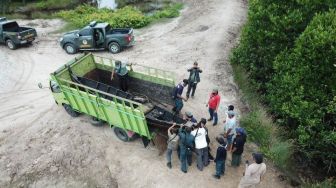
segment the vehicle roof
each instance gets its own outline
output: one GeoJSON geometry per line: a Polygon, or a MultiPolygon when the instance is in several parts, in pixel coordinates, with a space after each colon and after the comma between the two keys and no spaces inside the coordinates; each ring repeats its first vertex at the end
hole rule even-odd
{"type": "Polygon", "coordinates": [[[0,24],[3,25],[8,23],[12,23],[17,21],[12,21],[6,20],[4,21],[0,21],[0,24]]]}
{"type": "Polygon", "coordinates": [[[98,23],[93,27],[96,28],[104,28],[110,24],[106,23],[98,23]]]}
{"type": "Polygon", "coordinates": [[[96,28],[104,28],[108,26],[109,24],[105,22],[106,23],[96,23],[93,27],[89,25],[84,27],[83,29],[96,28]]]}

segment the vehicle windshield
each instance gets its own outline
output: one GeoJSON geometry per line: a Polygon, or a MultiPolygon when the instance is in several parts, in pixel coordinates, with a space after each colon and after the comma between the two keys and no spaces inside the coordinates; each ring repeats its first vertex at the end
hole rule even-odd
{"type": "Polygon", "coordinates": [[[3,30],[9,32],[19,32],[20,29],[17,23],[18,22],[10,22],[3,25],[3,30]]]}

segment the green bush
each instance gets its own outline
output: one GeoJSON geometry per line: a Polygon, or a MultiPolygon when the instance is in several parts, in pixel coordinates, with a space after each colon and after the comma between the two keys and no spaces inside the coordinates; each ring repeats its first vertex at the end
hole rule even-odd
{"type": "Polygon", "coordinates": [[[58,12],[56,15],[70,22],[78,27],[82,27],[94,20],[100,22],[108,22],[111,26],[115,28],[126,27],[130,27],[139,28],[145,26],[149,23],[149,19],[139,11],[131,7],[125,7],[121,9],[118,9],[114,11],[107,9],[98,9],[94,7],[88,5],[84,5],[76,8],[75,10],[58,12]]]}
{"type": "Polygon", "coordinates": [[[67,11],[61,11],[55,14],[56,16],[62,18],[67,21],[78,27],[82,27],[94,20],[100,22],[108,22],[112,27],[117,28],[127,27],[140,28],[148,25],[151,21],[166,17],[166,18],[170,18],[179,16],[179,11],[182,7],[182,4],[177,3],[167,7],[161,11],[158,12],[151,16],[146,16],[140,11],[132,7],[127,6],[120,9],[113,10],[105,9],[98,9],[94,7],[88,5],[84,5],[80,6],[73,10],[67,11]]]}
{"type": "Polygon", "coordinates": [[[280,122],[292,129],[298,136],[298,142],[300,151],[310,163],[315,166],[320,166],[320,169],[329,173],[336,172],[336,134],[335,130],[336,120],[336,53],[336,12],[332,11],[327,13],[316,15],[312,21],[296,41],[294,46],[291,50],[287,50],[277,57],[274,63],[275,72],[272,80],[269,86],[269,100],[270,104],[280,117],[280,122]]]}

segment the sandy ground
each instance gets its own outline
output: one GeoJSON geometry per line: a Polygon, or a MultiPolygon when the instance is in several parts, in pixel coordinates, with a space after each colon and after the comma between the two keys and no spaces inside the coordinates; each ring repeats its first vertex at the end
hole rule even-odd
{"type": "MultiPolygon", "coordinates": [[[[0,187],[147,187],[237,187],[244,168],[234,169],[226,165],[226,175],[219,180],[215,180],[212,176],[215,167],[213,162],[201,172],[196,169],[195,162],[186,175],[180,171],[178,158],[174,155],[173,166],[171,170],[166,167],[165,155],[160,155],[155,147],[144,148],[139,140],[127,143],[120,141],[108,126],[102,127],[95,127],[90,125],[88,117],[82,116],[73,119],[60,107],[56,105],[49,90],[36,88],[39,81],[47,87],[49,74],[74,57],[66,54],[58,45],[57,39],[59,35],[49,33],[63,26],[63,22],[59,20],[35,20],[31,21],[21,21],[21,24],[31,25],[37,28],[40,37],[31,47],[25,47],[12,51],[0,45],[0,187]]],[[[246,2],[239,0],[185,0],[186,6],[179,18],[165,21],[135,32],[137,41],[136,46],[126,50],[117,55],[112,55],[106,52],[94,52],[102,56],[127,59],[132,62],[155,67],[176,72],[177,81],[187,77],[186,69],[192,65],[193,61],[197,60],[204,71],[201,76],[201,82],[198,86],[195,99],[190,99],[185,105],[184,110],[191,110],[198,119],[208,116],[205,102],[212,87],[219,86],[222,99],[220,111],[220,121],[223,120],[225,108],[229,103],[241,107],[239,100],[238,90],[233,80],[231,67],[228,63],[228,55],[237,38],[240,29],[246,19],[247,11],[246,2]]],[[[265,179],[258,187],[290,187],[277,179],[278,173],[270,164],[265,179]]],[[[214,127],[208,125],[212,139],[224,129],[222,125],[214,127]]],[[[250,150],[244,154],[244,160],[250,158],[250,150]]],[[[216,148],[216,143],[212,143],[212,148],[216,148]]]]}

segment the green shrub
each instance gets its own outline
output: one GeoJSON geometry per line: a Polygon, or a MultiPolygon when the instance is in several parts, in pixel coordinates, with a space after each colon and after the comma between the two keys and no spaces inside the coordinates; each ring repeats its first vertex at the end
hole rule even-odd
{"type": "Polygon", "coordinates": [[[56,16],[62,18],[67,21],[78,27],[82,27],[94,20],[100,22],[108,22],[112,27],[117,28],[127,27],[140,28],[148,25],[151,21],[156,20],[162,18],[170,18],[179,16],[179,11],[182,7],[182,4],[177,3],[167,7],[161,11],[158,12],[151,16],[146,16],[140,11],[132,7],[127,6],[120,9],[113,10],[105,9],[98,9],[94,7],[88,5],[84,5],[80,6],[73,10],[67,11],[61,11],[55,14],[56,16]]]}
{"type": "Polygon", "coordinates": [[[57,13],[56,15],[70,22],[78,27],[82,27],[94,20],[100,22],[108,22],[111,26],[115,28],[122,27],[130,27],[139,28],[148,25],[149,19],[143,14],[139,11],[131,7],[125,7],[121,9],[118,9],[114,11],[107,9],[98,9],[94,7],[88,5],[84,5],[76,8],[76,9],[69,11],[62,11],[57,13]]]}
{"type": "Polygon", "coordinates": [[[301,152],[312,165],[319,166],[321,170],[329,173],[336,172],[336,134],[335,130],[336,120],[336,66],[335,62],[336,58],[336,11],[332,11],[322,14],[316,15],[312,21],[296,41],[293,49],[285,51],[277,57],[274,63],[275,73],[273,78],[269,86],[269,95],[268,97],[270,104],[280,117],[283,124],[292,129],[298,136],[298,142],[301,152]]]}

